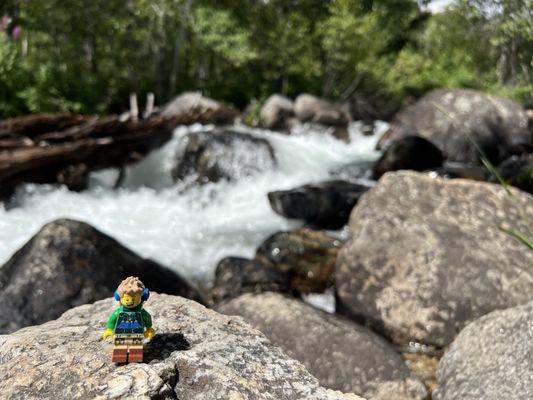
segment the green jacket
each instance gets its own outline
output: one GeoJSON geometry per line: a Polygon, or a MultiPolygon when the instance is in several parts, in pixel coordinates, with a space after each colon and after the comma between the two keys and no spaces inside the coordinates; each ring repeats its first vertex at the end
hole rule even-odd
{"type": "Polygon", "coordinates": [[[142,308],[142,303],[136,307],[132,308],[124,307],[126,306],[120,305],[117,309],[116,308],[108,319],[107,328],[115,330],[117,323],[118,318],[121,312],[140,312],[144,328],[152,328],[152,320],[150,315],[147,311],[142,308]]]}

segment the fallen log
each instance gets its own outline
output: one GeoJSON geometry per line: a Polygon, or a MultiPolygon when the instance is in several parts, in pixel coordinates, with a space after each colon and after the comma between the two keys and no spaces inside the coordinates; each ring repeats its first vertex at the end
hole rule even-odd
{"type": "MultiPolygon", "coordinates": [[[[41,119],[31,115],[28,119],[38,121],[35,130],[30,129],[30,123],[13,125],[18,128],[10,132],[4,131],[4,137],[10,135],[11,139],[7,146],[0,141],[0,194],[4,196],[12,192],[17,185],[24,182],[47,183],[62,183],[75,190],[83,190],[86,186],[86,179],[90,171],[110,167],[121,167],[130,162],[139,160],[151,150],[161,145],[170,139],[176,121],[159,117],[136,121],[120,121],[119,116],[95,117],[79,116],[70,120],[67,129],[50,132],[43,132],[41,119]],[[84,120],[80,125],[71,122],[84,120]]],[[[58,118],[60,129],[66,120],[58,118]]],[[[6,122],[0,126],[5,127],[6,122]]]]}

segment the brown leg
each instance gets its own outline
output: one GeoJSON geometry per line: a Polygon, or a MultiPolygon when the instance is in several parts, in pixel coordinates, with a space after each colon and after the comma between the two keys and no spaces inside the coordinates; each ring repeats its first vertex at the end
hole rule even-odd
{"type": "Polygon", "coordinates": [[[143,362],[143,347],[139,347],[135,346],[137,347],[130,347],[129,350],[129,357],[128,361],[131,362],[135,362],[139,363],[143,362]]]}
{"type": "Polygon", "coordinates": [[[121,347],[117,346],[113,348],[112,357],[112,362],[117,363],[125,363],[127,362],[128,352],[127,354],[127,349],[124,345],[124,347],[120,346],[121,347]]]}

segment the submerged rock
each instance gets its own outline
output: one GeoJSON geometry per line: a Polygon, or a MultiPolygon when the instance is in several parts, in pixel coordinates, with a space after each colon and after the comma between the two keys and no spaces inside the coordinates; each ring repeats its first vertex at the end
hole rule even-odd
{"type": "Polygon", "coordinates": [[[153,293],[146,305],[153,318],[156,336],[145,348],[145,363],[121,365],[111,363],[111,344],[101,341],[101,333],[108,317],[116,302],[110,299],[72,309],[57,320],[24,329],[10,335],[0,336],[0,393],[7,398],[96,398],[101,399],[124,398],[216,400],[237,399],[285,399],[356,400],[361,398],[354,395],[346,395],[320,387],[318,381],[298,362],[289,358],[259,332],[238,318],[223,316],[196,303],[177,297],[153,293]]]}
{"type": "Polygon", "coordinates": [[[268,197],[273,210],[279,214],[292,219],[297,219],[305,221],[309,226],[325,229],[339,229],[347,223],[351,211],[361,196],[369,187],[362,185],[340,180],[334,180],[312,185],[305,185],[291,190],[277,191],[268,193],[268,197]]]}
{"type": "Polygon", "coordinates": [[[258,295],[245,295],[219,306],[218,310],[225,314],[242,316],[245,320],[265,334],[274,344],[278,345],[290,356],[303,363],[314,376],[318,378],[321,384],[332,389],[355,393],[369,398],[381,392],[382,397],[386,391],[389,399],[407,398],[413,400],[426,398],[426,392],[422,384],[410,376],[410,372],[400,356],[390,344],[369,330],[351,322],[315,309],[298,300],[287,298],[279,294],[271,293],[265,293],[258,295]]]}
{"type": "Polygon", "coordinates": [[[462,330],[439,363],[437,375],[439,387],[434,393],[434,399],[439,400],[459,400],[463,399],[474,400],[519,400],[533,398],[533,350],[531,345],[533,341],[533,333],[531,325],[533,318],[533,302],[525,305],[501,311],[495,311],[475,321],[462,330]]]}
{"type": "Polygon", "coordinates": [[[185,92],[175,98],[164,107],[161,113],[165,118],[172,119],[181,124],[203,123],[204,124],[212,123],[218,125],[228,125],[233,123],[238,114],[236,110],[217,101],[203,96],[200,92],[185,92]]]}
{"type": "Polygon", "coordinates": [[[272,130],[287,130],[289,127],[289,120],[295,116],[294,106],[294,102],[290,99],[284,96],[275,93],[268,98],[262,107],[260,112],[261,124],[264,128],[272,130]]]}
{"type": "Polygon", "coordinates": [[[25,326],[37,324],[56,318],[70,308],[110,296],[124,277],[133,275],[139,277],[150,290],[174,294],[198,300],[202,297],[183,278],[153,261],[142,258],[123,246],[115,240],[87,224],[75,220],[61,219],[47,224],[0,268],[0,332],[12,332],[25,326]]]}
{"type": "Polygon", "coordinates": [[[199,183],[215,182],[225,179],[234,179],[245,176],[249,176],[275,167],[276,161],[273,148],[267,140],[231,130],[223,130],[211,132],[196,132],[187,134],[183,140],[183,145],[172,173],[174,179],[183,181],[192,178],[199,183]]]}
{"type": "Polygon", "coordinates": [[[373,175],[374,179],[378,179],[387,172],[399,170],[409,170],[422,171],[441,167],[443,163],[443,156],[440,150],[434,145],[426,139],[416,136],[407,136],[394,141],[385,151],[381,157],[373,167],[373,175]]]}
{"type": "Polygon", "coordinates": [[[440,89],[431,92],[423,97],[414,104],[402,110],[394,117],[389,130],[380,141],[379,148],[386,148],[391,142],[406,136],[416,135],[427,139],[433,143],[446,154],[448,160],[470,164],[481,164],[479,151],[475,148],[477,144],[492,162],[496,164],[513,154],[515,148],[524,145],[530,147],[533,143],[533,134],[528,127],[528,118],[526,112],[520,104],[511,100],[488,95],[482,92],[464,89],[440,89]]]}
{"type": "Polygon", "coordinates": [[[391,335],[395,341],[405,344],[411,341],[438,346],[446,346],[467,323],[491,311],[524,303],[533,299],[533,254],[525,244],[503,229],[527,234],[533,225],[533,197],[516,189],[512,190],[513,198],[499,185],[463,180],[432,179],[428,175],[405,171],[385,174],[374,188],[364,195],[352,213],[350,221],[350,238],[339,254],[335,274],[339,309],[353,317],[363,317],[375,327],[391,335]]]}

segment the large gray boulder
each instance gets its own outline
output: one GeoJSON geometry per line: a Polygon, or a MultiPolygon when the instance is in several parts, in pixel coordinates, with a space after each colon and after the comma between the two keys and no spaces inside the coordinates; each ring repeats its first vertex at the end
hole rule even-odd
{"type": "Polygon", "coordinates": [[[533,331],[532,327],[533,315],[533,302],[521,306],[491,313],[470,324],[461,332],[440,361],[437,374],[439,387],[434,394],[435,400],[520,400],[533,398],[533,331]]]}
{"type": "Polygon", "coordinates": [[[157,334],[145,349],[145,363],[115,366],[111,361],[111,344],[102,341],[101,336],[106,321],[116,302],[110,299],[72,309],[58,319],[39,326],[25,328],[10,335],[0,336],[0,391],[2,398],[44,399],[51,398],[85,399],[89,398],[108,399],[118,398],[223,400],[230,399],[287,399],[356,400],[361,398],[354,395],[346,395],[320,387],[316,378],[312,377],[300,363],[287,357],[279,348],[269,342],[262,334],[245,323],[239,318],[223,316],[196,303],[183,298],[153,293],[145,308],[151,313],[157,334]]]}
{"type": "Polygon", "coordinates": [[[533,133],[528,128],[528,118],[525,110],[520,104],[508,99],[492,96],[478,91],[463,89],[439,89],[429,93],[412,105],[402,110],[394,117],[389,130],[380,141],[379,148],[385,148],[392,142],[403,137],[415,135],[428,139],[447,155],[447,160],[473,164],[480,164],[480,155],[473,142],[482,149],[490,160],[495,164],[500,162],[522,147],[530,148],[533,144],[533,133]]]}
{"type": "Polygon", "coordinates": [[[261,126],[267,129],[274,130],[284,130],[288,129],[288,121],[295,116],[294,106],[294,102],[290,99],[284,96],[277,94],[273,94],[265,102],[260,111],[261,126]]]}
{"type": "Polygon", "coordinates": [[[401,357],[389,343],[369,330],[351,322],[316,309],[298,300],[285,297],[275,293],[263,293],[258,295],[246,294],[219,306],[217,310],[225,314],[242,316],[245,320],[265,334],[272,342],[280,346],[287,354],[303,363],[314,376],[326,387],[347,392],[352,392],[370,398],[381,392],[380,396],[388,395],[388,399],[407,398],[413,400],[426,398],[426,391],[421,382],[411,378],[409,370],[401,357]]]}
{"type": "Polygon", "coordinates": [[[0,268],[0,333],[8,333],[29,325],[39,324],[58,317],[65,311],[75,306],[109,297],[126,276],[138,276],[149,289],[160,292],[179,295],[197,300],[201,300],[201,295],[176,273],[151,260],[142,258],[113,239],[86,223],[67,219],[59,219],[47,224],[35,235],[0,268]]]}
{"type": "Polygon", "coordinates": [[[533,196],[515,189],[511,198],[500,185],[458,179],[449,181],[419,173],[403,171],[385,174],[374,188],[364,195],[352,212],[350,222],[350,238],[339,253],[335,274],[340,310],[354,317],[362,317],[379,329],[391,335],[396,342],[406,344],[412,341],[438,346],[446,346],[467,323],[491,311],[521,304],[533,299],[533,252],[522,242],[499,228],[508,229],[528,235],[533,223],[533,196]]]}

